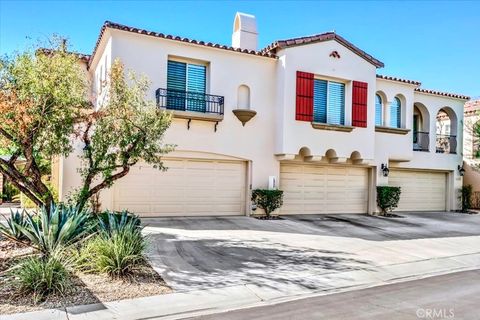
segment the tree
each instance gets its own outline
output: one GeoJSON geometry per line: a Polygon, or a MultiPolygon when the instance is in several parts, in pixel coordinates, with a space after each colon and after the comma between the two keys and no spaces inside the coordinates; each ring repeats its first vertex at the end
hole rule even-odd
{"type": "Polygon", "coordinates": [[[108,91],[104,101],[100,103],[99,110],[88,115],[79,130],[79,136],[84,146],[81,156],[82,164],[80,171],[82,178],[82,185],[76,197],[76,203],[82,209],[89,199],[103,189],[108,188],[117,180],[128,174],[130,168],[142,160],[161,170],[165,169],[161,159],[162,155],[172,150],[174,146],[162,144],[162,139],[171,122],[171,115],[155,106],[155,102],[146,98],[150,82],[144,77],[137,77],[133,72],[129,72],[127,80],[123,64],[117,59],[112,65],[106,86],[108,91]]]}
{"type": "Polygon", "coordinates": [[[0,153],[9,155],[9,158],[0,158],[0,172],[17,188],[29,198],[38,206],[49,206],[54,200],[51,192],[42,178],[50,160],[54,156],[67,156],[72,150],[70,137],[74,134],[74,123],[90,105],[87,96],[88,85],[86,76],[80,65],[76,56],[67,52],[66,41],[56,38],[51,41],[51,50],[28,50],[0,60],[0,153]],[[21,165],[17,164],[18,159],[24,160],[21,165]]]}

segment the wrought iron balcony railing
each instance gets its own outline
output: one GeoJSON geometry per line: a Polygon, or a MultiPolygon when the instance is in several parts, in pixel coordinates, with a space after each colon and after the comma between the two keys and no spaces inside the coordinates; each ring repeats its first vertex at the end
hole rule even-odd
{"type": "Polygon", "coordinates": [[[413,150],[416,151],[429,151],[429,133],[427,132],[413,132],[413,150]]]}
{"type": "Polygon", "coordinates": [[[452,135],[447,135],[437,134],[436,137],[436,153],[445,153],[456,154],[457,140],[456,136],[452,135]]]}
{"type": "Polygon", "coordinates": [[[157,106],[171,110],[189,111],[205,113],[210,113],[223,115],[224,111],[224,96],[219,96],[194,92],[183,91],[172,89],[160,88],[156,90],[156,98],[157,106]]]}

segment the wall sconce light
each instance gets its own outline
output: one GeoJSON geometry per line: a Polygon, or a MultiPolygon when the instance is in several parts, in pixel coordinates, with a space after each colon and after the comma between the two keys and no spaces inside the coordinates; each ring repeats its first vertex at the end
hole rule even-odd
{"type": "Polygon", "coordinates": [[[383,164],[382,162],[381,167],[382,173],[384,177],[388,177],[390,169],[389,171],[389,169],[387,165],[388,164],[383,164]]]}
{"type": "Polygon", "coordinates": [[[463,177],[465,173],[465,168],[464,170],[463,165],[461,166],[462,165],[458,165],[457,170],[458,168],[459,175],[463,177]]]}

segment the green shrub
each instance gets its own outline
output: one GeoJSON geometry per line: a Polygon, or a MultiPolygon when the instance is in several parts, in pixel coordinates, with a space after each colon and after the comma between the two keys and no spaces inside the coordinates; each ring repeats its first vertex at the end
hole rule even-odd
{"type": "Polygon", "coordinates": [[[264,210],[268,218],[272,212],[279,208],[283,205],[283,192],[284,191],[280,190],[256,189],[252,191],[252,201],[260,208],[264,210]]]}
{"type": "Polygon", "coordinates": [[[378,207],[382,210],[382,214],[385,215],[389,212],[393,211],[398,205],[400,199],[401,191],[401,187],[383,186],[377,186],[377,203],[378,207]]]}
{"type": "Polygon", "coordinates": [[[27,258],[17,266],[19,267],[12,270],[12,274],[15,278],[22,292],[28,294],[32,294],[35,302],[41,301],[46,296],[49,294],[56,293],[63,294],[71,285],[69,274],[63,262],[56,257],[40,257],[36,256],[27,258]]]}
{"type": "Polygon", "coordinates": [[[10,217],[6,219],[6,225],[1,223],[0,224],[0,233],[9,239],[19,242],[25,242],[29,240],[22,232],[22,228],[27,227],[26,214],[25,210],[20,211],[20,210],[13,211],[12,209],[10,212],[10,217]]]}
{"type": "Polygon", "coordinates": [[[468,212],[472,207],[472,203],[473,187],[470,185],[465,185],[467,186],[463,186],[460,190],[460,194],[461,208],[462,212],[468,212]]]}
{"type": "MultiPolygon", "coordinates": [[[[143,254],[146,247],[146,241],[141,232],[142,231],[134,219],[130,219],[120,226],[117,222],[113,222],[114,224],[108,226],[104,225],[97,235],[89,240],[81,247],[77,256],[77,266],[83,271],[97,273],[105,273],[115,278],[129,276],[136,269],[144,263],[144,258],[143,254]]],[[[116,221],[116,218],[110,218],[109,222],[116,221]]]]}
{"type": "Polygon", "coordinates": [[[141,223],[140,218],[136,215],[125,210],[121,212],[105,211],[98,215],[98,227],[99,231],[104,231],[110,233],[124,229],[127,225],[131,223],[135,226],[139,228],[141,223]]]}
{"type": "Polygon", "coordinates": [[[33,247],[47,256],[52,255],[57,251],[67,247],[81,240],[89,235],[88,214],[84,211],[79,212],[75,207],[56,206],[52,205],[49,211],[44,208],[40,211],[38,216],[33,216],[27,213],[26,226],[20,227],[22,234],[26,236],[33,247]]]}
{"type": "MultiPolygon", "coordinates": [[[[0,190],[0,197],[3,201],[8,202],[14,202],[16,198],[16,197],[19,193],[19,191],[9,180],[5,181],[3,188],[3,192],[2,190],[0,190]]],[[[0,188],[1,189],[1,185],[0,188]]]]}

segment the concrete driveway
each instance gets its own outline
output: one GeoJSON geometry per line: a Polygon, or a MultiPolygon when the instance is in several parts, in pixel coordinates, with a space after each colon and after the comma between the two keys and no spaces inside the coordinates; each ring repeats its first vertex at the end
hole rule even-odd
{"type": "Polygon", "coordinates": [[[145,232],[150,234],[150,244],[149,257],[154,267],[174,290],[181,291],[243,285],[266,298],[365,285],[372,285],[474,268],[480,266],[480,215],[438,212],[402,214],[403,218],[385,218],[362,215],[310,215],[284,217],[283,220],[265,221],[247,217],[154,218],[144,220],[145,232]]]}

